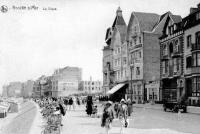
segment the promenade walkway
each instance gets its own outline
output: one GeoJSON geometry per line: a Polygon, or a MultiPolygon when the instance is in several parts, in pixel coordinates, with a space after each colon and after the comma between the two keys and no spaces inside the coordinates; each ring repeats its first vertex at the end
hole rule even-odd
{"type": "MultiPolygon", "coordinates": [[[[64,125],[62,128],[62,133],[60,134],[105,134],[105,131],[100,125],[101,118],[92,118],[87,116],[85,112],[85,106],[82,106],[77,109],[78,110],[72,111],[68,111],[63,119],[63,123],[64,125]]],[[[126,128],[124,132],[124,134],[163,134],[184,134],[179,132],[178,132],[167,129],[142,129],[130,128],[126,128]]],[[[116,119],[115,119],[113,124],[114,124],[110,134],[119,134],[120,129],[119,125],[117,125],[118,120],[116,119]]]]}

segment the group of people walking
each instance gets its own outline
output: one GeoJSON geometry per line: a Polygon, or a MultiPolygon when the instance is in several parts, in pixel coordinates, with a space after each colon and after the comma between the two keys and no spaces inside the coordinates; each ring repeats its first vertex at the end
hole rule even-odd
{"type": "Polygon", "coordinates": [[[114,118],[118,118],[120,123],[120,134],[124,133],[123,132],[123,128],[126,127],[124,128],[128,127],[129,122],[128,121],[128,116],[130,116],[132,112],[132,108],[130,108],[130,100],[126,101],[123,99],[121,99],[120,103],[116,103],[113,105],[114,104],[110,101],[107,102],[104,107],[102,116],[101,125],[101,126],[105,128],[106,132],[106,134],[109,134],[110,128],[111,130],[111,125],[114,118]]]}
{"type": "MultiPolygon", "coordinates": [[[[98,112],[97,105],[94,105],[93,101],[92,96],[88,96],[86,100],[82,100],[82,99],[78,97],[74,97],[56,98],[49,98],[37,99],[35,100],[39,105],[41,108],[45,108],[48,112],[42,114],[49,114],[47,113],[51,110],[52,113],[61,115],[61,118],[63,115],[64,117],[67,110],[75,110],[77,105],[85,104],[83,103],[86,102],[86,111],[87,115],[91,116],[92,115],[97,115],[97,110],[98,112]]],[[[112,127],[111,126],[112,123],[114,118],[116,118],[119,120],[120,124],[120,134],[122,134],[124,129],[122,128],[125,128],[129,126],[128,116],[131,116],[132,110],[132,104],[130,100],[129,99],[126,101],[123,99],[121,99],[121,101],[117,103],[117,102],[114,103],[110,101],[105,101],[107,102],[103,104],[103,112],[101,118],[101,127],[105,128],[106,132],[106,134],[110,134],[109,133],[112,127]]]]}

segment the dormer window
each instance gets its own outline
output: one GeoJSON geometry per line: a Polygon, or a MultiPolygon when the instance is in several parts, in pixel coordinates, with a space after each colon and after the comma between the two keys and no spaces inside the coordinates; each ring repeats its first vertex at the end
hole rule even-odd
{"type": "Polygon", "coordinates": [[[200,18],[200,12],[196,13],[196,20],[199,20],[200,18]]]}
{"type": "Polygon", "coordinates": [[[167,36],[169,33],[169,29],[167,27],[165,33],[167,36]]]}
{"type": "Polygon", "coordinates": [[[178,30],[177,29],[177,25],[175,23],[174,25],[174,31],[178,30]]]}

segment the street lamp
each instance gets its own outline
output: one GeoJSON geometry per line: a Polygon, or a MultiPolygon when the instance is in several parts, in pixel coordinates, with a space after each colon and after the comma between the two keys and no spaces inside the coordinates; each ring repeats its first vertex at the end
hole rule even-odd
{"type": "Polygon", "coordinates": [[[133,94],[132,83],[132,69],[134,66],[131,62],[130,66],[131,76],[131,92],[130,90],[131,98],[131,102],[133,102],[133,97],[132,99],[133,94]]]}

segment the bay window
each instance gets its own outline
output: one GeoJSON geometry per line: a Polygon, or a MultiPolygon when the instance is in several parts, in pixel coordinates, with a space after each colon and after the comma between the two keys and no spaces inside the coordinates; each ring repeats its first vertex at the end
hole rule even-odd
{"type": "Polygon", "coordinates": [[[199,66],[200,66],[200,52],[196,52],[198,53],[193,53],[192,56],[193,65],[194,67],[199,66]]]}
{"type": "Polygon", "coordinates": [[[177,72],[178,68],[177,70],[177,58],[173,59],[173,68],[174,72],[177,72]]]}

